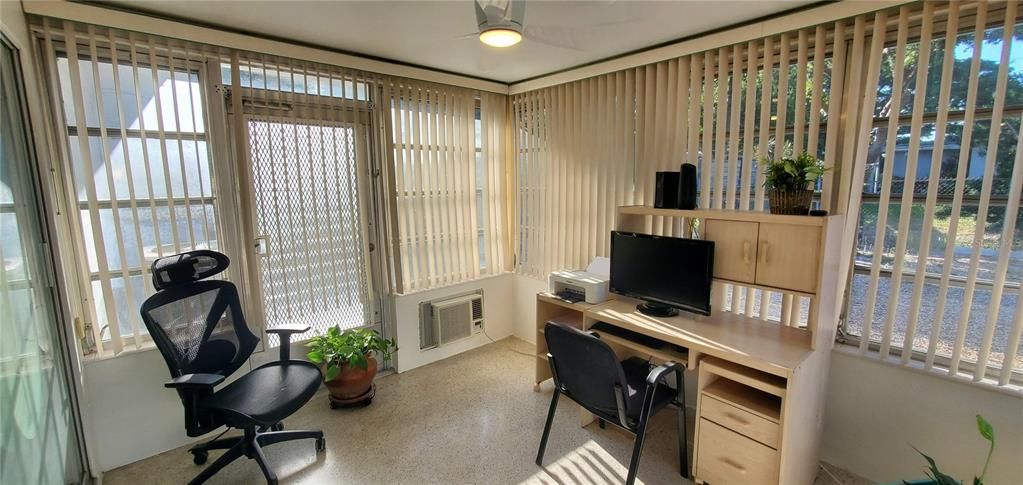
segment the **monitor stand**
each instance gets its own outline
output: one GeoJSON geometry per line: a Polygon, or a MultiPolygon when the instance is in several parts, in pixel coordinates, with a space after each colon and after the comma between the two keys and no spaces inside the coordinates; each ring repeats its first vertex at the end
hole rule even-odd
{"type": "Polygon", "coordinates": [[[638,311],[646,315],[656,317],[671,317],[678,314],[678,310],[672,306],[651,302],[644,302],[637,305],[636,307],[638,311]]]}

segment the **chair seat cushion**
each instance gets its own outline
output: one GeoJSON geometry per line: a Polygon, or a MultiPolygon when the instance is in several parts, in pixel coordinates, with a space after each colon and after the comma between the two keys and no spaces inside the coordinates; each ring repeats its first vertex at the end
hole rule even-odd
{"type": "Polygon", "coordinates": [[[322,378],[319,369],[309,362],[297,361],[269,363],[253,370],[216,392],[205,403],[208,409],[221,416],[231,427],[242,427],[253,424],[267,426],[279,422],[296,411],[309,401],[318,389],[322,378]]]}
{"type": "MultiPolygon", "coordinates": [[[[651,370],[651,365],[644,359],[633,357],[621,362],[628,386],[627,398],[627,414],[629,419],[634,422],[638,422],[641,412],[647,384],[646,380],[651,370]]],[[[658,384],[651,412],[651,416],[655,413],[669,404],[676,397],[676,390],[664,384],[658,384]]]]}

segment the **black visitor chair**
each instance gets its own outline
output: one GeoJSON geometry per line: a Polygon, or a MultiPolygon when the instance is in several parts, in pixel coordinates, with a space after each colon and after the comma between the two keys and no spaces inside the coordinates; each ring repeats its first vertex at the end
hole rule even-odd
{"type": "Polygon", "coordinates": [[[548,348],[548,356],[555,388],[535,464],[541,466],[559,398],[563,394],[596,416],[601,426],[611,423],[633,434],[635,441],[626,484],[632,485],[636,478],[649,420],[657,412],[671,404],[677,407],[680,473],[684,477],[688,476],[688,459],[686,443],[686,427],[683,366],[677,363],[669,362],[652,369],[648,361],[634,357],[620,362],[609,345],[595,334],[552,322],[547,322],[544,333],[548,348]],[[675,376],[675,390],[665,384],[670,374],[675,376]]]}
{"type": "Polygon", "coordinates": [[[190,448],[195,464],[205,464],[210,450],[228,450],[189,482],[200,485],[232,461],[244,456],[257,462],[268,484],[277,484],[277,477],[263,453],[262,447],[291,440],[314,439],[317,452],[324,450],[325,444],[322,431],[283,431],[283,420],[301,408],[317,392],[322,378],[319,368],[310,362],[291,359],[289,353],[291,334],[308,331],[308,326],[267,329],[281,337],[280,360],[260,366],[219,389],[214,389],[243,365],[255,349],[259,339],[249,331],[243,316],[236,286],[225,280],[200,280],[224,271],[230,262],[224,254],[206,250],[197,250],[155,260],[152,266],[153,282],[158,291],[142,304],[141,315],[150,335],[167,363],[172,379],[164,385],[177,391],[183,404],[187,436],[200,436],[223,426],[242,430],[244,435],[213,439],[190,448]]]}

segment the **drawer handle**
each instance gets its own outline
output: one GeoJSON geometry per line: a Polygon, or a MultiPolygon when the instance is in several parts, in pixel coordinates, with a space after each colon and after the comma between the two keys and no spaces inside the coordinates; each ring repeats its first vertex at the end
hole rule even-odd
{"type": "Polygon", "coordinates": [[[746,468],[740,464],[726,457],[722,457],[718,459],[724,463],[741,472],[745,472],[746,468]]]}
{"type": "Polygon", "coordinates": [[[768,250],[769,244],[766,242],[760,242],[760,263],[764,264],[768,264],[768,250]]]}
{"type": "Polygon", "coordinates": [[[740,416],[730,412],[725,411],[724,414],[727,417],[743,425],[749,425],[750,421],[740,416]]]}
{"type": "Polygon", "coordinates": [[[747,241],[743,241],[742,249],[742,253],[743,263],[747,265],[751,264],[750,257],[750,251],[751,245],[750,241],[746,240],[747,241]]]}

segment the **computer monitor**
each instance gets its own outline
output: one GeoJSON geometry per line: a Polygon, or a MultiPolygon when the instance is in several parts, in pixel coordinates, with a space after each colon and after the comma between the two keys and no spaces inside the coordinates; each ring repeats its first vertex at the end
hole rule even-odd
{"type": "Polygon", "coordinates": [[[639,299],[646,302],[636,307],[642,312],[654,316],[670,316],[676,314],[678,309],[709,316],[711,309],[710,299],[713,274],[714,243],[709,241],[613,231],[611,241],[611,257],[610,288],[612,292],[639,299]]]}

